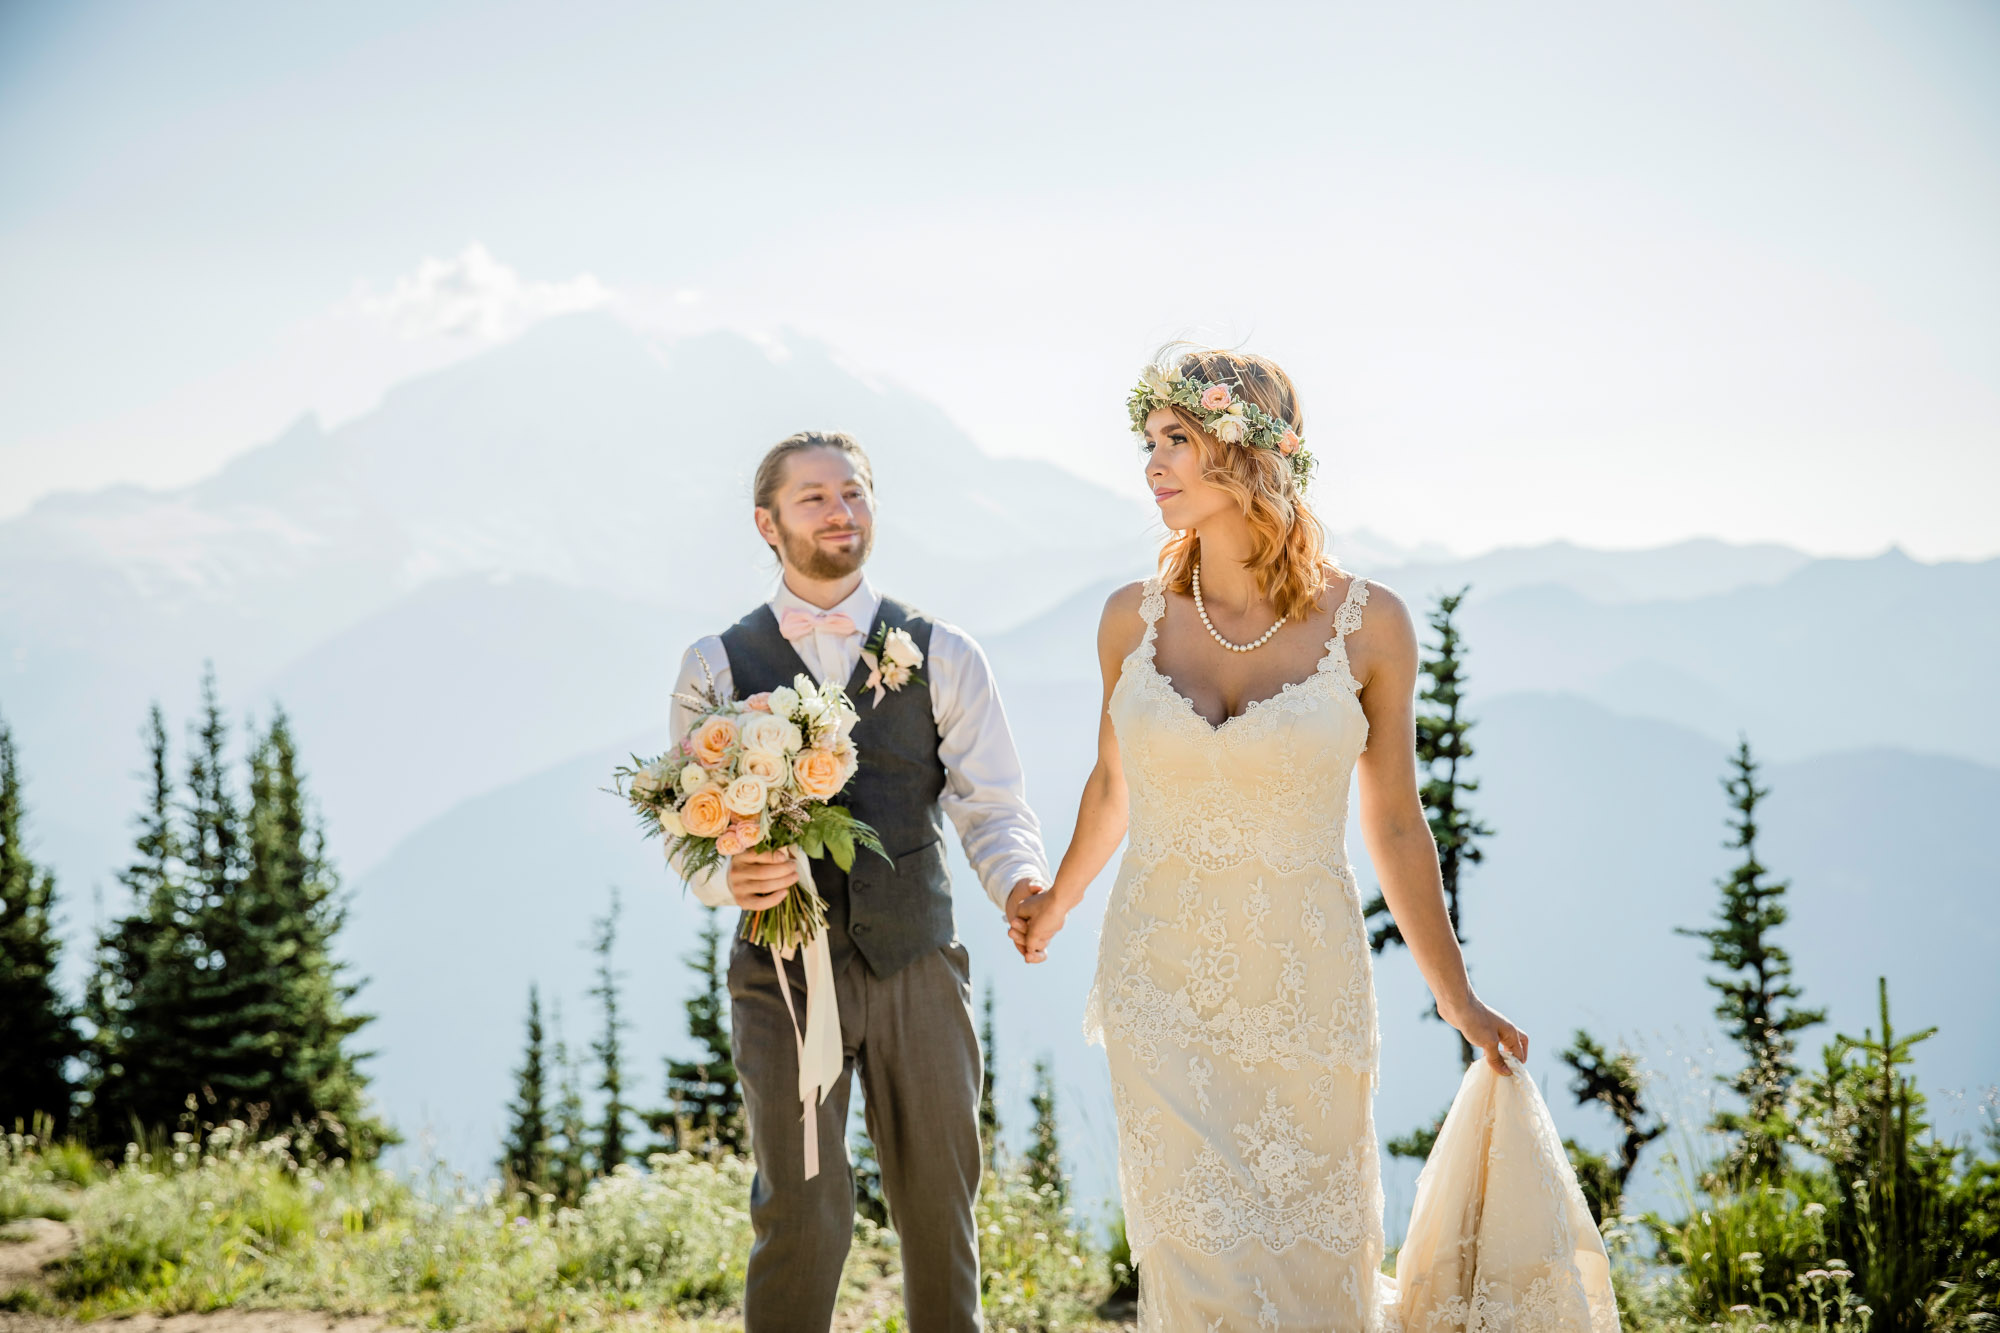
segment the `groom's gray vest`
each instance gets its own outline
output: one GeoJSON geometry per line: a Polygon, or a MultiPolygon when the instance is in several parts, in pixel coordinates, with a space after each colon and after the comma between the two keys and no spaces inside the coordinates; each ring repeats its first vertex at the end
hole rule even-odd
{"type": "MultiPolygon", "coordinates": [[[[886,977],[955,938],[939,798],[947,776],[938,756],[939,736],[927,684],[915,681],[883,695],[879,706],[862,686],[869,670],[864,660],[845,686],[860,718],[851,735],[859,753],[859,769],[836,800],[875,829],[890,860],[859,847],[850,874],[823,857],[812,862],[813,878],[827,905],[829,933],[836,974],[857,950],[877,977],[886,977]]],[[[762,605],[721,635],[738,698],[790,685],[798,674],[814,677],[781,630],[769,605],[762,605]]],[[[906,605],[885,597],[866,637],[871,642],[881,626],[905,629],[929,661],[933,622],[906,605]]]]}

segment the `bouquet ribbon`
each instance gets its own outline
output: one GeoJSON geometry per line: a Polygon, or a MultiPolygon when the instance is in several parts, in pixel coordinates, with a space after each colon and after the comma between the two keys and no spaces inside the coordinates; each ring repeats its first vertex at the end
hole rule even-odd
{"type": "MultiPolygon", "coordinates": [[[[824,929],[815,933],[803,946],[806,981],[806,1019],[801,1029],[784,964],[796,947],[769,946],[795,1037],[804,1138],[804,1179],[813,1179],[820,1169],[816,1107],[830,1092],[843,1071],[844,1058],[829,940],[824,929]]],[[[804,849],[794,844],[790,849],[798,872],[798,889],[817,893],[804,849]]]]}

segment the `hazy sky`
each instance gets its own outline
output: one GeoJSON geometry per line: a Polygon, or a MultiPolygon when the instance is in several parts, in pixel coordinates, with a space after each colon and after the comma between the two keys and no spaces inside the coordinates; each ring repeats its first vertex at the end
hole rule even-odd
{"type": "Polygon", "coordinates": [[[307,410],[351,417],[395,378],[477,350],[547,312],[603,304],[666,334],[718,326],[820,337],[858,368],[936,399],[993,452],[1045,455],[1097,478],[1134,485],[1122,394],[1146,352],[1178,333],[1246,345],[1278,357],[1302,384],[1330,521],[1462,550],[1560,537],[1622,547],[1705,534],[1858,554],[1895,542],[1928,557],[2000,552],[2000,6],[1989,3],[1145,5],[177,4],[0,3],[0,516],[55,488],[188,481],[307,410]]]}

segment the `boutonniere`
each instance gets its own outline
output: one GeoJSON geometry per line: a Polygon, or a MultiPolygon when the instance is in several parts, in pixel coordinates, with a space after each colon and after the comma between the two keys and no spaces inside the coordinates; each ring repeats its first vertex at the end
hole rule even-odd
{"type": "Polygon", "coordinates": [[[897,691],[913,681],[922,683],[915,670],[923,664],[924,655],[908,632],[900,627],[890,628],[886,623],[877,627],[876,632],[864,647],[861,656],[871,670],[863,688],[873,690],[872,703],[879,705],[886,691],[897,691]]]}

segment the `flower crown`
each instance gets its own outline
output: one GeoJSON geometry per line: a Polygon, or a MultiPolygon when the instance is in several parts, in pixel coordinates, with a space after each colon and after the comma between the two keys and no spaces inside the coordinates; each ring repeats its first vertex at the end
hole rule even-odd
{"type": "Polygon", "coordinates": [[[1302,486],[1310,476],[1314,460],[1291,425],[1267,412],[1225,384],[1207,382],[1176,367],[1147,365],[1127,401],[1133,432],[1143,436],[1147,417],[1161,407],[1180,407],[1198,417],[1203,429],[1224,443],[1276,451],[1287,461],[1294,482],[1302,486]]]}

